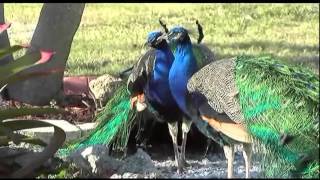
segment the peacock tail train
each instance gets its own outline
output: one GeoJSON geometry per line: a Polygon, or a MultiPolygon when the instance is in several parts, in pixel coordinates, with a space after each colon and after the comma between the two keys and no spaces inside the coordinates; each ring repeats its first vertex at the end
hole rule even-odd
{"type": "Polygon", "coordinates": [[[96,123],[98,124],[94,131],[92,131],[89,135],[70,143],[64,148],[59,150],[58,154],[61,156],[65,156],[78,149],[98,144],[106,145],[114,150],[119,150],[123,151],[127,145],[130,132],[135,123],[135,111],[130,109],[130,96],[127,90],[126,84],[124,82],[115,92],[112,98],[108,102],[103,109],[96,117],[96,123]]]}
{"type": "Polygon", "coordinates": [[[244,56],[240,56],[236,58],[236,69],[235,73],[236,81],[236,85],[239,91],[238,98],[241,109],[244,116],[246,125],[249,132],[259,144],[263,144],[261,151],[263,154],[262,166],[265,177],[289,177],[296,176],[306,178],[314,178],[319,177],[319,77],[307,69],[300,66],[295,66],[277,62],[274,58],[267,56],[256,57],[244,56]]]}

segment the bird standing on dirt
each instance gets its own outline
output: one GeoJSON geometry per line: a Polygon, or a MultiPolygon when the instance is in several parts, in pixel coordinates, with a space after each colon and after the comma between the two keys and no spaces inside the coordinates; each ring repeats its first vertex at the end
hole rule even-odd
{"type": "MultiPolygon", "coordinates": [[[[152,70],[155,62],[161,62],[161,59],[154,61],[153,59],[158,56],[155,49],[159,49],[160,45],[156,44],[155,38],[152,38],[152,32],[149,36],[149,45],[154,48],[148,51],[131,70],[131,74],[128,80],[128,89],[132,91],[134,103],[136,102],[137,108],[148,107],[143,103],[139,103],[138,99],[145,100],[143,95],[135,95],[138,91],[141,93],[144,86],[145,95],[148,95],[146,103],[150,105],[149,111],[156,116],[152,119],[156,119],[160,122],[168,122],[169,131],[173,141],[176,164],[178,168],[178,172],[182,172],[182,168],[187,164],[185,158],[185,150],[187,137],[187,133],[190,128],[190,123],[182,123],[182,129],[184,129],[182,147],[178,146],[178,141],[177,137],[178,133],[178,126],[183,114],[175,102],[175,101],[171,95],[171,90],[168,83],[168,71],[162,74],[158,80],[157,84],[152,83],[153,79],[152,70]],[[171,100],[167,107],[166,103],[159,104],[158,102],[171,100]],[[151,93],[154,93],[163,95],[154,96],[158,98],[156,100],[151,93]],[[142,73],[147,72],[145,77],[142,73]],[[149,73],[145,70],[151,71],[149,73]]],[[[195,70],[213,61],[214,61],[214,55],[211,50],[204,45],[200,44],[194,44],[191,47],[191,53],[195,55],[195,70]]],[[[154,121],[149,118],[145,124],[144,131],[146,136],[145,142],[149,136],[150,136],[155,125],[155,121],[150,127],[150,121],[154,121]]],[[[161,49],[156,51],[170,51],[176,52],[180,47],[173,41],[169,41],[169,46],[164,47],[168,49],[161,49]]],[[[196,22],[199,32],[198,43],[200,43],[204,36],[203,34],[202,27],[197,20],[196,22]]],[[[164,28],[166,33],[168,31],[165,25],[161,20],[160,23],[164,28]]],[[[182,86],[186,89],[186,85],[187,81],[186,80],[182,86]]],[[[172,62],[171,65],[167,64],[166,68],[170,69],[172,62]]],[[[155,68],[155,73],[158,73],[155,68]]],[[[173,58],[172,56],[167,58],[173,58]]],[[[143,121],[141,118],[139,121],[143,121]]],[[[188,122],[192,121],[184,121],[188,122]]]]}
{"type": "Polygon", "coordinates": [[[169,80],[171,91],[181,110],[191,118],[201,132],[209,137],[222,142],[228,162],[228,178],[233,177],[233,160],[234,154],[233,147],[234,143],[243,143],[246,166],[246,177],[249,177],[251,145],[254,138],[261,143],[257,146],[261,149],[266,148],[265,161],[262,161],[266,177],[287,177],[292,176],[313,177],[319,173],[319,146],[311,142],[318,142],[319,136],[316,130],[319,123],[318,109],[319,105],[319,77],[305,70],[278,63],[269,57],[256,57],[240,56],[234,59],[212,62],[193,75],[195,64],[187,31],[181,27],[174,27],[169,34],[169,39],[175,40],[179,47],[175,53],[175,61],[170,71],[169,80]],[[191,77],[188,84],[188,90],[181,85],[187,82],[189,77],[191,77]],[[270,166],[273,162],[275,166],[270,166]]]}
{"type": "MultiPolygon", "coordinates": [[[[168,36],[169,41],[176,46],[175,53],[175,60],[170,70],[169,77],[170,90],[181,111],[183,112],[182,131],[182,141],[180,157],[180,169],[187,164],[185,160],[185,151],[187,139],[187,135],[189,131],[192,124],[191,115],[188,108],[188,94],[187,85],[188,81],[192,76],[195,72],[199,70],[198,63],[204,60],[199,57],[195,55],[194,46],[191,42],[188,32],[185,28],[180,26],[176,26],[169,31],[168,36]]],[[[221,144],[223,140],[217,131],[211,130],[210,134],[206,133],[204,134],[219,144],[221,144]]],[[[173,134],[178,132],[178,124],[176,123],[171,125],[171,130],[173,138],[173,141],[177,141],[177,134],[173,134]]],[[[198,128],[202,132],[203,128],[198,128]]]]}
{"type": "MultiPolygon", "coordinates": [[[[220,132],[225,140],[230,143],[223,147],[228,160],[228,177],[232,177],[232,164],[234,156],[232,143],[243,143],[248,148],[253,141],[258,141],[257,147],[262,153],[263,160],[260,161],[262,166],[265,177],[279,177],[283,178],[294,177],[319,177],[319,144],[314,143],[319,141],[319,135],[318,131],[319,123],[319,77],[306,69],[284,64],[273,58],[268,56],[255,57],[247,56],[239,56],[234,58],[221,60],[211,63],[192,76],[188,84],[189,97],[188,98],[188,109],[192,117],[194,123],[199,127],[206,127],[204,131],[209,131],[210,127],[215,130],[220,132]]],[[[248,157],[245,157],[246,161],[246,171],[249,171],[250,158],[250,149],[244,149],[249,152],[248,157]]]]}
{"type": "Polygon", "coordinates": [[[177,133],[176,129],[172,128],[172,124],[176,124],[182,120],[182,113],[178,107],[171,93],[169,85],[169,72],[174,61],[174,57],[165,39],[166,35],[159,31],[149,33],[147,42],[149,46],[151,46],[153,51],[148,51],[137,63],[134,67],[128,79],[127,86],[131,96],[131,103],[132,107],[136,107],[137,111],[140,112],[147,108],[149,112],[151,112],[156,120],[160,122],[164,122],[168,123],[169,130],[173,140],[175,159],[178,167],[178,171],[181,171],[180,158],[177,141],[177,133]]]}

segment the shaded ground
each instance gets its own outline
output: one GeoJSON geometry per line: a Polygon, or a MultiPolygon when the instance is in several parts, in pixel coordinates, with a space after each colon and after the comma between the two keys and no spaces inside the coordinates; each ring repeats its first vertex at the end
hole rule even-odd
{"type": "MultiPolygon", "coordinates": [[[[188,162],[191,166],[185,168],[184,174],[177,174],[176,169],[171,141],[166,124],[158,124],[149,140],[148,147],[146,151],[150,156],[159,173],[157,177],[160,178],[227,178],[227,164],[222,149],[213,143],[209,149],[208,155],[204,156],[205,149],[207,144],[206,139],[195,127],[192,127],[188,137],[186,156],[188,162]],[[157,135],[161,133],[161,136],[157,135]]],[[[63,115],[28,116],[23,117],[25,118],[42,119],[46,118],[61,119],[65,119],[71,122],[82,120],[85,122],[92,121],[92,118],[90,118],[93,114],[83,108],[72,108],[70,107],[65,109],[69,112],[63,115]]],[[[245,168],[242,153],[237,152],[235,157],[234,168],[234,176],[238,178],[245,178],[245,168]]],[[[253,165],[251,169],[251,177],[259,177],[259,168],[257,162],[253,162],[253,165]]],[[[130,138],[129,144],[131,147],[128,152],[128,156],[129,156],[135,153],[135,148],[131,148],[135,146],[134,133],[130,138]]],[[[0,106],[7,108],[11,106],[9,102],[0,100],[0,106]]],[[[35,146],[23,144],[25,145],[18,145],[21,146],[38,151],[39,149],[35,146]]],[[[128,174],[122,176],[124,178],[128,177],[133,178],[136,176],[128,174]]],[[[78,177],[79,172],[75,171],[74,176],[78,177]]],[[[112,178],[120,176],[114,175],[112,178]]],[[[28,105],[20,105],[24,107],[28,105]]]]}
{"type": "MultiPolygon", "coordinates": [[[[224,156],[220,152],[219,154],[209,153],[204,159],[201,154],[195,154],[191,155],[191,154],[186,155],[188,163],[192,166],[186,167],[184,173],[180,174],[177,174],[175,165],[173,159],[162,160],[154,159],[153,162],[157,168],[161,173],[160,177],[167,178],[227,178],[227,164],[224,156]]],[[[234,177],[239,178],[245,178],[245,167],[243,157],[241,153],[236,153],[234,164],[234,177]]],[[[251,175],[250,177],[255,178],[259,177],[259,173],[260,169],[257,162],[253,162],[253,164],[250,171],[251,175]]]]}
{"type": "MultiPolygon", "coordinates": [[[[178,175],[174,160],[173,153],[158,151],[154,150],[148,152],[157,170],[157,175],[151,174],[146,175],[142,174],[137,174],[129,172],[125,172],[121,175],[112,173],[106,176],[101,177],[104,178],[166,178],[227,178],[227,165],[225,157],[222,153],[214,153],[210,152],[204,157],[201,152],[196,152],[200,149],[192,150],[189,149],[189,153],[186,154],[187,162],[191,165],[184,169],[184,173],[178,175]]],[[[245,166],[243,158],[242,153],[238,151],[235,153],[234,166],[234,178],[245,178],[245,166]]],[[[261,177],[259,163],[253,160],[250,172],[250,178],[257,178],[261,177]]],[[[89,178],[94,176],[81,172],[81,170],[74,170],[73,172],[69,171],[65,177],[72,177],[85,178],[83,177],[89,178]]],[[[38,151],[42,149],[37,146],[26,144],[20,144],[19,146],[13,145],[9,145],[13,148],[21,147],[38,151]]],[[[54,177],[56,176],[50,175],[47,177],[54,177]]],[[[97,178],[102,178],[98,176],[97,178]]]]}

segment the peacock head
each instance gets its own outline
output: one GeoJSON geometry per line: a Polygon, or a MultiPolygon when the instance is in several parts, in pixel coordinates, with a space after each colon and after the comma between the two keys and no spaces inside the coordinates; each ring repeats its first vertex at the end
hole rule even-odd
{"type": "Polygon", "coordinates": [[[172,28],[168,33],[168,40],[173,42],[182,42],[188,39],[189,39],[188,30],[181,26],[176,26],[172,28]]]}
{"type": "Polygon", "coordinates": [[[149,33],[148,32],[147,41],[145,44],[145,45],[156,48],[157,47],[164,42],[166,42],[166,35],[160,31],[153,31],[149,33]]]}

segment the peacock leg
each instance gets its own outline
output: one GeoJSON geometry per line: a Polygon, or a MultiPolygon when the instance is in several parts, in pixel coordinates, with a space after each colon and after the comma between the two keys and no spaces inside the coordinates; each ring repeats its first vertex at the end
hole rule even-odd
{"type": "Polygon", "coordinates": [[[175,162],[178,169],[178,173],[181,173],[182,171],[182,166],[180,158],[180,155],[178,149],[178,140],[177,142],[178,134],[178,122],[176,121],[177,122],[169,123],[168,124],[169,132],[171,136],[173,143],[174,152],[175,156],[175,162]]]}
{"type": "Polygon", "coordinates": [[[251,160],[252,148],[251,144],[247,143],[244,143],[243,146],[243,154],[245,162],[246,170],[246,178],[249,178],[250,174],[249,176],[250,172],[249,174],[251,164],[251,160]]]}
{"type": "Polygon", "coordinates": [[[203,155],[203,158],[205,158],[212,143],[212,139],[208,138],[207,139],[207,144],[205,152],[203,155]]]}
{"type": "Polygon", "coordinates": [[[228,165],[227,172],[227,177],[229,178],[233,178],[233,169],[234,153],[234,149],[233,145],[229,146],[230,145],[224,145],[223,147],[224,151],[227,161],[227,167],[228,165]]]}
{"type": "Polygon", "coordinates": [[[192,121],[191,120],[183,119],[182,126],[182,138],[181,155],[181,159],[183,166],[189,166],[189,165],[186,161],[185,155],[185,151],[187,139],[187,135],[189,131],[192,124],[192,121]]]}

